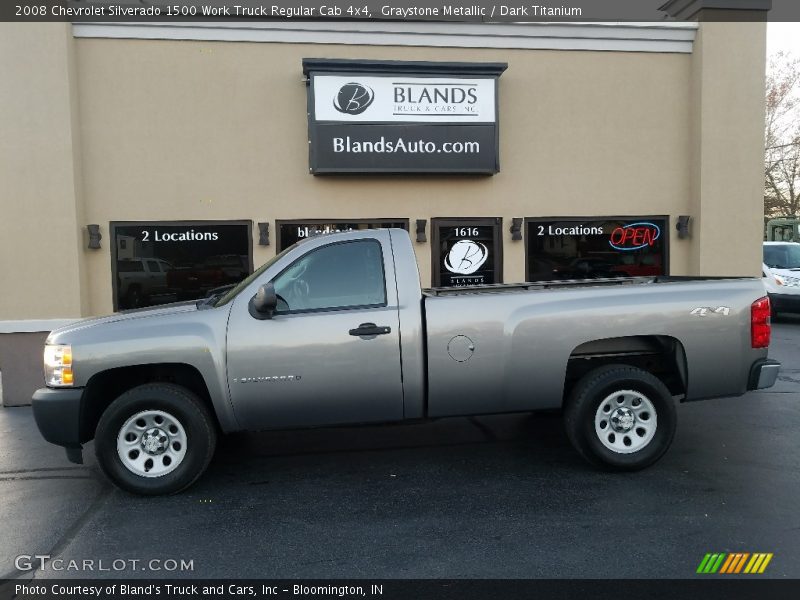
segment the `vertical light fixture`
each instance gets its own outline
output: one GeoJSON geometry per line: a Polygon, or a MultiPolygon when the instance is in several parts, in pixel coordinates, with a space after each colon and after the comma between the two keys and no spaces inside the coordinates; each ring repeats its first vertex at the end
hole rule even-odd
{"type": "Polygon", "coordinates": [[[259,245],[264,246],[270,246],[269,231],[269,222],[260,222],[257,224],[259,232],[259,245]]]}
{"type": "Polygon", "coordinates": [[[427,219],[417,219],[416,222],[416,241],[422,243],[427,241],[426,231],[427,223],[427,219]]]}
{"type": "Polygon", "coordinates": [[[102,234],[100,232],[100,228],[99,224],[88,224],[87,227],[89,237],[88,240],[88,249],[100,249],[101,247],[100,242],[102,238],[102,234]]]}
{"type": "Polygon", "coordinates": [[[691,217],[686,215],[677,216],[676,229],[678,232],[678,237],[682,239],[690,237],[690,228],[689,228],[691,217]]]}

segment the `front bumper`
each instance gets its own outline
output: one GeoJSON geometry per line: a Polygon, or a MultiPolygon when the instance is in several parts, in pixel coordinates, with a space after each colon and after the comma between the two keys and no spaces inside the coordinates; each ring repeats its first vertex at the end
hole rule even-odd
{"type": "Polygon", "coordinates": [[[768,388],[773,386],[777,379],[781,364],[777,361],[772,359],[761,359],[752,365],[748,381],[748,390],[752,390],[768,388]]]}
{"type": "Polygon", "coordinates": [[[83,389],[67,388],[63,389],[41,388],[32,395],[32,408],[36,423],[44,439],[51,443],[65,447],[68,459],[72,462],[82,465],[81,417],[83,389]]]}

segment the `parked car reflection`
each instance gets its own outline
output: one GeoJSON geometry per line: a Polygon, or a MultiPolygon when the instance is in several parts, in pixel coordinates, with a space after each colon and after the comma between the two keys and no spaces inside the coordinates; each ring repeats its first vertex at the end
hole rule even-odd
{"type": "Polygon", "coordinates": [[[156,258],[133,258],[117,261],[117,296],[121,308],[134,308],[171,301],[175,297],[169,292],[168,275],[174,268],[169,262],[156,258]],[[158,302],[158,298],[170,294],[170,298],[158,302]]]}
{"type": "Polygon", "coordinates": [[[574,259],[567,266],[560,265],[553,269],[554,279],[591,279],[613,277],[615,276],[612,271],[614,263],[604,258],[585,257],[574,259]]]}

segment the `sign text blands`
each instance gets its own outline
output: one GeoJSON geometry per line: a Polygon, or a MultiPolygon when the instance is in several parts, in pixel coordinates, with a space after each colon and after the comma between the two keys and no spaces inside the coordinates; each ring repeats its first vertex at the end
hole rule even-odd
{"type": "Polygon", "coordinates": [[[317,121],[372,122],[425,122],[494,123],[496,119],[495,108],[495,88],[496,82],[495,78],[463,79],[439,77],[375,76],[341,76],[319,75],[313,78],[315,117],[317,121]]]}

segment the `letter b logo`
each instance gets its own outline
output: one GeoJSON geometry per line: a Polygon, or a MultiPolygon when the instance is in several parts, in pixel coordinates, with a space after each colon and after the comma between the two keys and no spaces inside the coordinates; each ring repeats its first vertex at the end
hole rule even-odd
{"type": "Polygon", "coordinates": [[[339,112],[347,114],[356,115],[363,113],[371,104],[374,98],[374,93],[372,89],[367,86],[355,82],[351,82],[342,86],[339,91],[333,102],[334,106],[339,112]]]}

